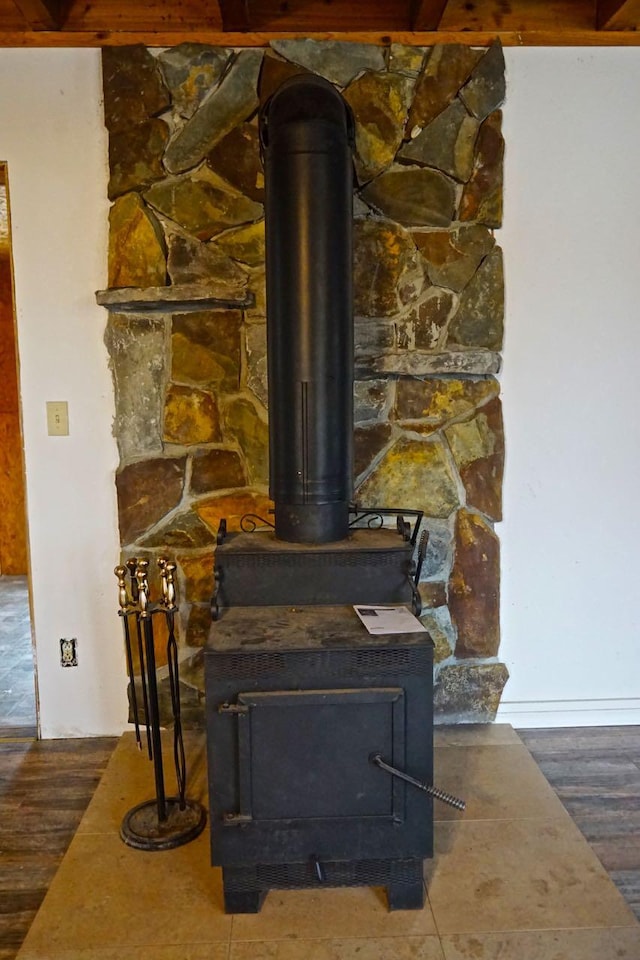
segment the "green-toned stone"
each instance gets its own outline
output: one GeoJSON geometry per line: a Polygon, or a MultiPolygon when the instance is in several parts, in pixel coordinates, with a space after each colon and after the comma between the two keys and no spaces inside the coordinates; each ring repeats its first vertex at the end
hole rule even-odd
{"type": "Polygon", "coordinates": [[[214,242],[204,244],[188,235],[170,232],[167,237],[168,254],[167,259],[167,267],[172,284],[221,282],[237,288],[246,287],[248,280],[247,274],[214,242]]]}
{"type": "Polygon", "coordinates": [[[268,384],[266,324],[261,323],[246,324],[245,333],[245,342],[247,363],[246,376],[247,386],[266,407],[268,403],[268,384]]]}
{"type": "Polygon", "coordinates": [[[211,546],[215,541],[215,535],[196,513],[190,511],[174,517],[161,528],[142,540],[142,545],[146,547],[164,547],[188,549],[198,549],[211,546]]]}
{"type": "Polygon", "coordinates": [[[469,662],[461,663],[443,664],[437,676],[434,691],[434,717],[436,724],[467,723],[485,723],[494,721],[504,687],[509,677],[507,667],[501,663],[480,663],[469,662]]]}
{"type": "Polygon", "coordinates": [[[492,529],[482,517],[461,509],[456,517],[455,534],[455,554],[449,588],[449,605],[458,636],[455,654],[458,658],[475,657],[494,657],[497,653],[500,640],[499,599],[500,549],[498,539],[492,529]]]}
{"type": "Polygon", "coordinates": [[[363,473],[368,472],[389,442],[392,432],[391,424],[384,422],[380,422],[372,425],[356,427],[354,431],[354,478],[360,477],[363,473]]]}
{"type": "Polygon", "coordinates": [[[499,391],[499,383],[494,378],[477,380],[446,378],[428,379],[402,378],[397,385],[395,408],[395,417],[400,420],[425,420],[434,425],[441,426],[456,418],[473,413],[475,409],[498,395],[499,391]]]}
{"type": "Polygon", "coordinates": [[[360,73],[367,70],[380,71],[385,69],[384,54],[382,48],[371,44],[364,44],[339,41],[318,41],[306,38],[298,39],[271,40],[270,45],[275,51],[288,60],[298,64],[340,86],[345,87],[360,73]]]}
{"type": "Polygon", "coordinates": [[[207,155],[207,163],[213,170],[245,195],[256,201],[262,202],[264,198],[264,174],[260,157],[259,136],[255,124],[245,122],[233,128],[226,136],[221,139],[207,155]]]}
{"type": "Polygon", "coordinates": [[[503,103],[506,91],[505,80],[505,63],[501,42],[497,39],[489,48],[472,72],[468,81],[460,91],[460,97],[470,112],[479,120],[483,120],[503,103]]]}
{"type": "Polygon", "coordinates": [[[283,59],[276,55],[273,51],[267,50],[264,56],[258,86],[260,103],[264,105],[266,101],[285,80],[292,76],[310,73],[307,69],[299,65],[283,59]]]}
{"type": "Polygon", "coordinates": [[[224,137],[239,123],[248,118],[258,106],[257,82],[264,51],[257,49],[245,49],[240,52],[219,85],[200,105],[196,111],[170,143],[165,154],[165,166],[170,173],[181,173],[196,166],[213,148],[224,137]]]}
{"type": "MultiPolygon", "coordinates": [[[[179,646],[180,664],[179,669],[180,673],[179,686],[181,726],[183,730],[204,730],[205,718],[204,670],[203,663],[190,665],[188,675],[185,680],[186,667],[179,646]],[[198,675],[202,690],[196,684],[198,675]]],[[[158,695],[160,726],[170,728],[173,724],[173,713],[171,685],[168,676],[158,676],[158,695]]],[[[142,703],[142,691],[138,689],[137,701],[139,708],[142,703]]],[[[140,714],[140,723],[144,724],[144,716],[140,714]]],[[[202,649],[198,648],[197,653],[202,655],[202,649]]]]}
{"type": "Polygon", "coordinates": [[[178,505],[182,495],[186,458],[155,459],[131,464],[120,469],[116,475],[120,537],[122,545],[131,543],[178,505]]]}
{"type": "Polygon", "coordinates": [[[498,111],[489,116],[481,125],[476,145],[476,155],[473,172],[469,181],[464,188],[460,204],[460,219],[464,221],[476,220],[493,228],[499,228],[502,223],[503,199],[503,168],[504,142],[501,131],[502,113],[498,111]]]}
{"type": "Polygon", "coordinates": [[[450,291],[435,287],[430,287],[424,294],[413,303],[408,311],[397,324],[399,349],[435,350],[440,346],[448,323],[457,305],[457,301],[450,291]]]}
{"type": "Polygon", "coordinates": [[[211,531],[217,532],[221,519],[225,519],[227,523],[228,532],[238,532],[241,528],[241,521],[244,516],[249,514],[269,520],[269,511],[273,509],[273,504],[264,492],[253,490],[249,490],[236,493],[213,497],[207,500],[198,502],[195,508],[202,519],[207,525],[211,531]]]}
{"type": "Polygon", "coordinates": [[[161,159],[169,137],[168,125],[162,119],[150,119],[127,129],[114,132],[109,135],[109,157],[110,177],[108,187],[108,198],[113,199],[129,191],[144,188],[166,176],[161,159]]]}
{"type": "Polygon", "coordinates": [[[445,433],[466,491],[468,506],[477,509],[494,521],[502,520],[502,482],[504,466],[504,434],[500,400],[496,397],[486,404],[472,420],[454,424],[447,428],[445,433]]]}
{"type": "Polygon", "coordinates": [[[189,612],[186,631],[186,641],[189,647],[204,647],[207,641],[211,628],[212,620],[210,603],[203,604],[193,603],[189,612]]]}
{"type": "Polygon", "coordinates": [[[453,557],[453,530],[451,521],[429,517],[423,520],[422,530],[428,532],[428,545],[421,573],[422,580],[428,581],[445,582],[449,579],[453,557]]]}
{"type": "Polygon", "coordinates": [[[354,423],[382,418],[389,405],[389,395],[391,386],[387,380],[372,380],[354,381],[354,423]]]}
{"type": "Polygon", "coordinates": [[[263,219],[254,223],[229,230],[215,238],[215,243],[223,252],[233,259],[252,267],[264,264],[265,258],[265,224],[263,219]]]}
{"type": "Polygon", "coordinates": [[[494,375],[500,371],[501,357],[499,353],[482,348],[476,349],[449,349],[444,351],[432,352],[413,350],[407,350],[392,354],[384,354],[378,357],[366,358],[357,364],[356,374],[360,379],[387,376],[403,377],[407,376],[458,375],[494,375]]]}
{"type": "Polygon", "coordinates": [[[178,555],[177,559],[179,574],[181,582],[181,597],[188,603],[210,601],[214,587],[214,565],[211,550],[199,555],[178,555]]]}
{"type": "Polygon", "coordinates": [[[105,125],[109,131],[123,130],[165,111],[170,105],[170,96],[164,85],[157,61],[142,44],[129,46],[106,46],[102,48],[102,63],[105,125]]]}
{"type": "Polygon", "coordinates": [[[438,664],[452,656],[455,645],[455,633],[448,610],[445,606],[440,606],[422,614],[419,619],[427,630],[434,644],[434,663],[438,664]]]}
{"type": "Polygon", "coordinates": [[[142,287],[166,285],[166,261],[162,231],[158,222],[153,214],[145,205],[137,193],[129,193],[117,199],[109,211],[109,250],[108,281],[110,287],[122,287],[137,286],[142,287]]]}
{"type": "Polygon", "coordinates": [[[492,350],[501,350],[503,340],[504,300],[504,283],[502,250],[496,246],[480,265],[475,275],[461,294],[459,308],[449,327],[448,345],[456,345],[472,347],[483,347],[492,350]]]}
{"type": "Polygon", "coordinates": [[[146,201],[162,214],[180,225],[199,239],[205,240],[228,227],[259,220],[263,215],[263,206],[229,188],[225,189],[223,182],[212,173],[208,177],[206,169],[193,178],[181,177],[154,184],[145,194],[146,201]]]}
{"type": "Polygon", "coordinates": [[[213,311],[209,312],[193,312],[174,316],[172,324],[172,380],[179,382],[216,383],[226,390],[236,391],[239,387],[241,352],[240,330],[242,317],[240,311],[213,311]]]}
{"type": "Polygon", "coordinates": [[[372,220],[357,220],[354,224],[354,309],[356,316],[369,317],[392,316],[405,304],[411,301],[421,291],[424,281],[424,274],[418,253],[410,234],[399,225],[388,221],[372,220]]]}
{"type": "Polygon", "coordinates": [[[202,495],[218,490],[244,486],[246,482],[245,471],[239,454],[235,450],[217,449],[212,449],[199,452],[192,457],[191,490],[195,495],[202,495]]]}
{"type": "Polygon", "coordinates": [[[413,231],[412,236],[420,252],[426,261],[429,278],[433,284],[445,287],[458,292],[462,290],[475,273],[481,261],[491,250],[495,243],[494,237],[486,227],[478,224],[470,224],[448,231],[413,231]]]}
{"type": "Polygon", "coordinates": [[[468,113],[463,104],[456,99],[412,140],[400,149],[398,156],[403,159],[438,169],[461,182],[468,181],[472,173],[474,161],[474,149],[479,127],[478,121],[468,113]]]}
{"type": "Polygon", "coordinates": [[[451,223],[455,213],[455,183],[439,171],[426,168],[407,167],[401,164],[395,164],[366,186],[362,192],[365,201],[391,219],[410,226],[422,225],[448,227],[451,223]]]}
{"type": "Polygon", "coordinates": [[[389,70],[407,75],[411,77],[417,77],[421,71],[426,53],[429,48],[419,47],[397,43],[391,43],[389,51],[389,70]]]}
{"type": "Polygon", "coordinates": [[[459,504],[456,484],[441,442],[400,439],[385,455],[379,464],[358,490],[358,501],[373,506],[383,506],[392,503],[411,504],[414,508],[424,510],[429,517],[447,518],[459,504]]]}
{"type": "Polygon", "coordinates": [[[418,587],[423,609],[429,609],[447,605],[447,586],[445,582],[429,581],[419,583],[418,587]]]}
{"type": "Polygon", "coordinates": [[[245,455],[249,477],[251,483],[267,483],[269,475],[269,465],[268,448],[269,442],[267,421],[265,411],[259,408],[257,401],[253,402],[247,398],[239,397],[226,404],[224,414],[225,428],[229,435],[235,438],[245,455]]]}
{"type": "Polygon", "coordinates": [[[250,271],[249,284],[248,290],[253,295],[255,303],[253,307],[245,311],[245,317],[248,322],[264,322],[266,317],[266,279],[264,267],[258,267],[250,271]]]}
{"type": "Polygon", "coordinates": [[[399,74],[366,72],[351,83],[343,95],[353,110],[355,122],[355,166],[360,183],[369,180],[380,173],[391,164],[402,139],[409,104],[412,85],[411,81],[399,74]]]}
{"type": "Polygon", "coordinates": [[[219,82],[231,54],[230,50],[197,43],[187,42],[161,52],[157,58],[166,84],[171,92],[174,109],[184,118],[190,118],[205,97],[219,82]]]}
{"type": "Polygon", "coordinates": [[[110,313],[105,336],[105,342],[109,355],[115,394],[115,416],[113,429],[118,445],[120,456],[123,461],[157,454],[162,451],[161,425],[164,402],[165,376],[164,364],[165,338],[165,320],[156,318],[139,317],[110,313]]]}
{"type": "Polygon", "coordinates": [[[220,423],[216,399],[211,393],[190,387],[171,385],[168,389],[165,404],[163,438],[164,442],[188,445],[221,441],[220,423]]]}
{"type": "Polygon", "coordinates": [[[373,355],[378,355],[387,351],[392,351],[395,346],[395,324],[390,320],[369,320],[356,320],[354,327],[354,353],[357,360],[373,355]]]}
{"type": "Polygon", "coordinates": [[[428,55],[422,71],[418,78],[406,128],[406,134],[408,138],[429,124],[455,97],[482,56],[484,51],[457,44],[436,44],[428,55]]]}

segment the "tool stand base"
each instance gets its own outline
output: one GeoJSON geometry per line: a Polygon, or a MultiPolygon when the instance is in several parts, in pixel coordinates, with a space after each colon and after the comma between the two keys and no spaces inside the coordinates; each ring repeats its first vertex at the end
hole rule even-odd
{"type": "Polygon", "coordinates": [[[206,821],[206,811],[197,801],[185,800],[181,810],[179,798],[174,797],[165,799],[166,819],[159,821],[157,800],[149,800],[131,809],[124,818],[120,830],[120,837],[128,845],[137,849],[150,851],[171,849],[182,845],[194,839],[203,831],[206,821]]]}

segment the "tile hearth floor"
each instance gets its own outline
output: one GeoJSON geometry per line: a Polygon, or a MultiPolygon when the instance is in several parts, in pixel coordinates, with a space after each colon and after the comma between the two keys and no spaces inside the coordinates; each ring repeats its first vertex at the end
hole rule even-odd
{"type": "MultiPolygon", "coordinates": [[[[382,891],[366,888],[270,891],[260,914],[228,916],[223,913],[221,872],[209,866],[208,831],[186,846],[173,851],[149,853],[134,850],[121,843],[118,833],[123,814],[152,793],[152,769],[137,751],[132,734],[122,736],[18,956],[20,960],[466,960],[640,960],[640,925],[512,728],[506,725],[436,731],[436,783],[443,789],[467,798],[465,814],[437,805],[434,859],[425,864],[428,900],[424,910],[388,913],[382,891]]],[[[206,768],[204,736],[189,739],[189,795],[206,803],[206,768]]]]}

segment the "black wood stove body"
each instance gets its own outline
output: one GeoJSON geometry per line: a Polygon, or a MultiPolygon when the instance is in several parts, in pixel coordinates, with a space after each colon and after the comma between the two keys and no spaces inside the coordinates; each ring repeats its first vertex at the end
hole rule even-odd
{"type": "Polygon", "coordinates": [[[382,526],[374,529],[352,505],[353,337],[351,280],[352,166],[352,121],[344,100],[329,83],[311,75],[286,80],[261,112],[260,127],[265,163],[270,454],[270,493],[275,505],[273,528],[228,534],[222,522],[215,557],[214,621],[205,654],[206,707],[212,864],[222,866],[227,911],[256,912],[268,888],[356,885],[386,885],[390,909],[423,907],[422,859],[433,854],[432,796],[418,786],[432,783],[432,642],[425,632],[372,637],[355,614],[353,604],[417,604],[414,555],[421,514],[417,513],[413,531],[400,515],[394,530],[384,525],[392,511],[373,511],[382,526]]]}

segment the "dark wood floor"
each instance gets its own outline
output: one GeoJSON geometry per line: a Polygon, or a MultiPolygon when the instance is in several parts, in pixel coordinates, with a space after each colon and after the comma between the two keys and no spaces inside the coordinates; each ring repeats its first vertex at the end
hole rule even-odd
{"type": "Polygon", "coordinates": [[[96,787],[117,740],[113,738],[35,741],[26,727],[3,727],[0,736],[0,960],[14,959],[96,787]]]}
{"type": "MultiPolygon", "coordinates": [[[[13,960],[79,823],[117,741],[113,738],[79,740],[33,741],[27,728],[3,729],[0,739],[0,960],[13,960]]],[[[520,731],[520,736],[640,920],[640,726],[520,731]]]]}

